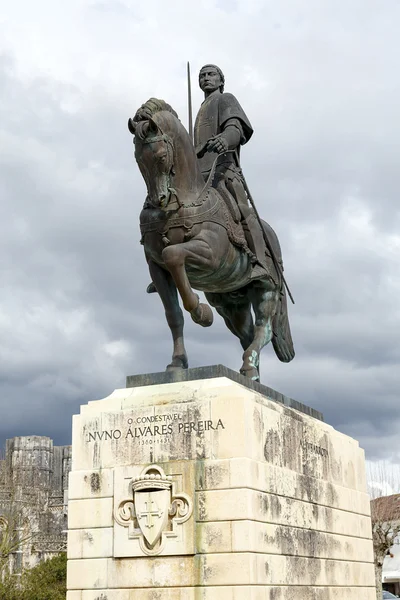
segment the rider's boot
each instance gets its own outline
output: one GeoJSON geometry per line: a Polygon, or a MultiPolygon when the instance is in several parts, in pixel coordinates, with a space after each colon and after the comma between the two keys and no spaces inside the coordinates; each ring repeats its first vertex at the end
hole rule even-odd
{"type": "Polygon", "coordinates": [[[257,218],[252,210],[242,222],[244,232],[247,243],[251,251],[254,255],[254,262],[251,277],[252,279],[256,279],[268,276],[270,277],[271,273],[266,262],[266,247],[262,230],[257,218]]]}

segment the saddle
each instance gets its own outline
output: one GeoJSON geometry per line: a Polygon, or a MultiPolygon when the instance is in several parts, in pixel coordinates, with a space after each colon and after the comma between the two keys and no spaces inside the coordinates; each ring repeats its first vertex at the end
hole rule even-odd
{"type": "Polygon", "coordinates": [[[210,187],[205,193],[204,197],[190,205],[182,205],[177,209],[173,211],[165,211],[162,219],[158,218],[140,224],[140,228],[142,237],[142,242],[145,235],[150,232],[157,232],[162,236],[165,246],[169,243],[167,236],[169,230],[176,228],[182,228],[186,229],[185,238],[187,240],[191,239],[191,233],[194,225],[210,222],[216,223],[222,226],[227,232],[230,242],[247,253],[252,254],[248,246],[240,219],[240,213],[234,200],[227,191],[224,195],[223,190],[210,187]]]}

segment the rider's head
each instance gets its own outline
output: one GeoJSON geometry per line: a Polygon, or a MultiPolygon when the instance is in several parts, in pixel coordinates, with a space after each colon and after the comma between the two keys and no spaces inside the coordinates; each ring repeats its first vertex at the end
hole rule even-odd
{"type": "Polygon", "coordinates": [[[222,93],[224,90],[225,79],[222,71],[217,65],[208,64],[203,66],[199,73],[199,85],[203,92],[209,94],[219,89],[222,93]]]}

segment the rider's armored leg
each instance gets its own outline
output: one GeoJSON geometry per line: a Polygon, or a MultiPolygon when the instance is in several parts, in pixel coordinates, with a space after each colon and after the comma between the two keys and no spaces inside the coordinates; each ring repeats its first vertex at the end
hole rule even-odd
{"type": "Polygon", "coordinates": [[[243,227],[245,234],[246,239],[251,250],[255,256],[257,260],[263,264],[265,261],[265,244],[262,231],[257,219],[253,211],[251,211],[248,215],[242,222],[243,227]]]}
{"type": "Polygon", "coordinates": [[[257,278],[269,274],[269,270],[266,264],[266,251],[263,233],[259,222],[252,208],[249,207],[248,202],[247,195],[243,186],[242,182],[239,177],[232,177],[227,180],[227,187],[230,192],[235,198],[242,216],[241,222],[246,240],[249,247],[254,256],[254,261],[255,265],[253,269],[252,277],[257,278]]]}

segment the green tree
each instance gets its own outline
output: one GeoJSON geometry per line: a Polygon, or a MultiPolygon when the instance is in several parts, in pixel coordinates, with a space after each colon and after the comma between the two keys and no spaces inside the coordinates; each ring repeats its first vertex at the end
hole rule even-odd
{"type": "Polygon", "coordinates": [[[18,585],[18,581],[16,577],[6,572],[3,577],[0,581],[0,600],[20,600],[18,585]]]}
{"type": "MultiPolygon", "coordinates": [[[[30,570],[25,570],[21,578],[18,600],[65,600],[66,594],[66,575],[67,557],[65,552],[39,564],[30,570]]],[[[12,596],[10,600],[15,600],[12,596]]]]}

